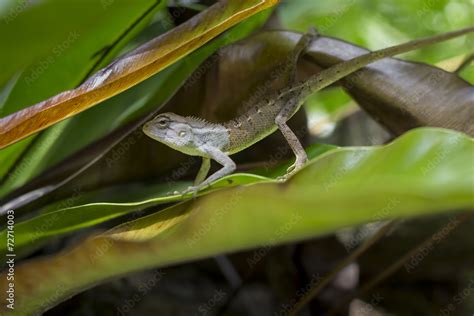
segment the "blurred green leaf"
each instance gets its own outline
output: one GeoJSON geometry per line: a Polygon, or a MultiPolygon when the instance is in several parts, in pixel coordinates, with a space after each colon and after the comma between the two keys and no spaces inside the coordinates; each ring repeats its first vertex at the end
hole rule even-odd
{"type": "MultiPolygon", "coordinates": [[[[187,199],[189,195],[183,196],[173,192],[180,192],[189,186],[192,182],[174,181],[159,183],[155,185],[133,184],[122,185],[85,193],[79,191],[65,199],[49,205],[41,210],[41,214],[23,222],[18,222],[15,227],[16,236],[15,245],[18,254],[26,253],[41,246],[46,242],[85,227],[89,227],[132,212],[158,205],[187,199]]],[[[216,182],[207,190],[198,195],[206,194],[216,189],[263,182],[275,182],[275,178],[284,174],[293,161],[287,161],[275,166],[266,166],[255,170],[253,174],[232,174],[216,182]]],[[[307,150],[308,158],[313,159],[337,147],[327,145],[312,145],[307,150]]],[[[0,253],[6,252],[7,243],[0,240],[0,253]]],[[[0,236],[6,236],[6,230],[0,232],[0,236]]]]}
{"type": "Polygon", "coordinates": [[[48,168],[117,128],[159,108],[164,105],[189,76],[202,62],[219,48],[245,37],[263,24],[269,16],[272,11],[265,11],[251,17],[206,45],[152,77],[133,87],[123,93],[103,102],[100,106],[95,107],[72,118],[67,130],[63,132],[48,155],[44,159],[41,170],[48,168]],[[78,140],[74,142],[69,142],[72,139],[78,140]]]}
{"type": "MultiPolygon", "coordinates": [[[[249,0],[245,1],[233,0],[222,2],[217,2],[206,10],[188,20],[165,34],[147,42],[136,49],[124,55],[90,77],[75,89],[64,91],[50,98],[16,112],[9,116],[0,119],[0,147],[2,148],[19,141],[34,133],[42,130],[69,117],[73,116],[143,81],[174,63],[206,43],[222,32],[253,15],[277,4],[279,0],[249,0]]],[[[76,32],[72,32],[67,39],[68,47],[81,36],[76,32]]],[[[47,63],[53,63],[55,58],[50,58],[47,63]]],[[[34,80],[33,76],[27,79],[34,80]]],[[[104,7],[108,5],[101,2],[104,7]]]]}
{"type": "MultiPolygon", "coordinates": [[[[386,1],[324,0],[317,1],[309,0],[294,0],[286,2],[280,6],[278,12],[284,28],[304,32],[310,27],[316,26],[322,34],[334,36],[368,48],[372,50],[391,45],[411,39],[445,32],[473,24],[471,0],[444,0],[432,1],[420,0],[406,1],[390,0],[386,1]]],[[[470,41],[474,40],[474,36],[470,34],[469,39],[459,39],[409,53],[410,57],[419,61],[435,63],[460,54],[472,51],[472,45],[465,45],[470,41]]]]}
{"type": "MultiPolygon", "coordinates": [[[[188,56],[134,87],[106,101],[102,105],[91,109],[50,128],[43,133],[21,161],[19,166],[28,166],[14,173],[0,188],[0,194],[9,192],[41,172],[116,129],[144,114],[155,111],[163,105],[176,91],[189,76],[205,59],[219,48],[242,38],[246,36],[262,25],[269,17],[271,10],[267,10],[250,17],[240,24],[188,56]]],[[[102,144],[100,151],[96,155],[103,155],[110,144],[102,144]]],[[[130,125],[129,132],[140,127],[135,125],[130,125]]],[[[96,157],[88,157],[89,160],[96,157]]]]}
{"type": "MultiPolygon", "coordinates": [[[[39,247],[49,240],[57,238],[67,233],[71,233],[80,229],[93,226],[111,219],[136,211],[142,210],[146,208],[172,202],[181,201],[189,197],[178,194],[167,194],[171,192],[179,192],[188,187],[192,182],[181,182],[169,184],[147,185],[146,187],[142,185],[136,187],[132,185],[126,185],[81,195],[79,192],[64,200],[47,207],[43,210],[43,214],[15,225],[15,231],[16,237],[15,244],[17,255],[21,255],[39,247]],[[117,203],[111,202],[87,203],[92,200],[105,195],[112,196],[105,200],[109,201],[121,196],[126,198],[128,202],[117,203]],[[74,207],[66,207],[71,204],[78,204],[74,207]]],[[[206,192],[215,189],[265,181],[272,181],[271,179],[249,174],[234,174],[218,181],[206,192]]],[[[0,232],[1,240],[5,241],[0,247],[0,253],[6,253],[7,242],[4,238],[6,230],[0,232]]]]}
{"type": "MultiPolygon", "coordinates": [[[[125,121],[126,117],[134,115],[135,111],[130,111],[124,116],[124,112],[132,105],[136,111],[148,111],[152,108],[158,107],[167,100],[197,66],[218,48],[241,38],[245,36],[266,21],[270,12],[263,12],[248,19],[227,33],[199,49],[189,56],[142,83],[120,95],[106,102],[110,102],[108,107],[96,107],[71,119],[67,130],[62,132],[60,136],[52,140],[56,141],[53,146],[42,146],[38,141],[38,150],[53,148],[43,152],[41,163],[47,166],[60,158],[100,136],[106,131],[112,130],[125,121]],[[76,142],[70,142],[69,139],[80,139],[76,142]],[[83,132],[89,126],[89,131],[83,132]]],[[[99,205],[80,205],[91,202],[97,193],[93,192],[82,194],[75,193],[67,199],[54,204],[47,207],[47,214],[38,216],[24,223],[20,223],[16,229],[18,237],[15,244],[19,249],[24,246],[37,247],[49,237],[56,237],[60,234],[97,224],[133,211],[159,204],[182,200],[181,196],[166,196],[166,192],[180,191],[190,184],[175,182],[171,185],[158,184],[157,186],[135,188],[137,202],[120,205],[103,203],[99,205]],[[79,206],[75,208],[70,208],[72,203],[79,206]]],[[[235,185],[263,180],[263,178],[251,175],[245,176],[234,175],[228,179],[221,181],[213,186],[217,188],[230,181],[235,185]]],[[[131,202],[130,189],[133,185],[118,187],[118,191],[110,190],[101,190],[108,197],[121,196],[127,197],[127,202],[131,202]],[[128,193],[123,195],[121,189],[128,193]]],[[[309,154],[312,158],[323,150],[310,150],[309,154]]],[[[0,252],[6,250],[0,246],[0,252]]],[[[39,140],[48,139],[52,137],[41,138],[39,140]]],[[[328,149],[332,146],[323,146],[328,149]]],[[[313,146],[319,148],[322,146],[313,146]]],[[[107,199],[102,201],[111,201],[107,199]]]]}
{"type": "Polygon", "coordinates": [[[48,97],[60,91],[71,88],[82,80],[89,71],[89,65],[93,64],[99,59],[101,50],[110,44],[145,11],[159,2],[164,6],[165,1],[145,0],[137,0],[132,3],[126,0],[105,1],[97,0],[74,0],[65,2],[61,0],[46,0],[33,4],[23,1],[16,1],[0,18],[0,38],[2,38],[2,47],[9,48],[0,50],[0,86],[2,86],[19,71],[26,70],[19,82],[22,86],[17,88],[3,115],[12,113],[18,110],[48,97]],[[29,94],[21,93],[30,90],[29,94]],[[62,72],[60,66],[64,67],[62,72]]]}
{"type": "MultiPolygon", "coordinates": [[[[0,64],[4,78],[0,77],[0,81],[7,80],[17,72],[21,72],[4,103],[1,114],[5,116],[60,92],[74,87],[80,84],[91,70],[110,61],[117,49],[123,46],[130,36],[138,30],[127,30],[135,22],[149,9],[163,7],[164,2],[158,2],[154,0],[138,0],[132,4],[126,0],[107,2],[96,0],[79,1],[75,0],[67,2],[55,0],[49,0],[20,11],[15,17],[0,27],[0,37],[7,48],[0,51],[0,64]],[[116,45],[103,59],[103,54],[112,42],[116,45]]],[[[52,145],[67,123],[63,123],[60,127],[46,131],[42,136],[47,139],[40,142],[41,148],[38,152],[33,151],[28,157],[24,157],[9,184],[1,186],[0,195],[21,184],[39,169],[38,163],[42,161],[42,154],[49,151],[47,147],[52,145]]],[[[32,136],[8,148],[0,150],[0,178],[6,174],[35,137],[32,136]]],[[[136,28],[145,26],[139,23],[136,28]]]]}
{"type": "MultiPolygon", "coordinates": [[[[448,130],[425,128],[411,131],[390,144],[381,147],[343,148],[330,151],[316,159],[285,183],[262,183],[221,190],[122,225],[108,232],[86,240],[73,249],[53,256],[24,263],[16,267],[16,312],[25,313],[40,312],[87,288],[116,276],[142,269],[173,264],[267,244],[272,245],[309,238],[334,231],[342,227],[393,218],[402,218],[436,213],[448,210],[460,210],[473,208],[474,166],[472,162],[474,140],[462,134],[448,130]]],[[[4,274],[0,281],[3,286],[7,279],[4,274]]]]}
{"type": "MultiPolygon", "coordinates": [[[[219,47],[241,38],[249,33],[262,24],[268,17],[270,11],[265,11],[252,18],[248,19],[230,33],[184,60],[131,89],[113,99],[103,102],[104,106],[98,107],[79,116],[60,123],[44,132],[41,137],[21,160],[17,169],[0,188],[0,196],[4,195],[23,184],[46,168],[62,160],[67,156],[134,118],[162,104],[170,97],[193,70],[210,54],[219,47]],[[78,140],[72,143],[70,139],[78,140]]],[[[141,22],[140,27],[145,25],[141,22]]],[[[269,1],[264,5],[268,6],[269,1]]]]}

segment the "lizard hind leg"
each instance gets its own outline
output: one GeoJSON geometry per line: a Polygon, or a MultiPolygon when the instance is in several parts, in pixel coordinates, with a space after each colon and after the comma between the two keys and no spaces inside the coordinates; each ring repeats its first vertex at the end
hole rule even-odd
{"type": "MultiPolygon", "coordinates": [[[[289,127],[286,122],[291,118],[298,109],[300,104],[297,95],[292,100],[283,107],[275,119],[275,123],[289,144],[296,157],[295,163],[287,170],[287,174],[279,179],[283,180],[286,179],[304,166],[308,159],[303,147],[297,137],[289,127]]],[[[319,36],[319,34],[315,28],[310,28],[308,32],[302,35],[295,47],[292,55],[290,75],[290,82],[295,82],[296,78],[297,62],[302,53],[310,46],[313,40],[319,36]]]]}
{"type": "Polygon", "coordinates": [[[194,181],[194,186],[196,186],[203,182],[204,180],[207,176],[210,169],[210,158],[202,157],[202,163],[198,173],[194,181]]]}
{"type": "Polygon", "coordinates": [[[293,99],[284,107],[282,109],[275,119],[275,123],[285,138],[296,157],[295,163],[287,169],[287,174],[279,178],[281,180],[285,180],[302,168],[308,160],[307,155],[301,143],[293,131],[288,127],[287,122],[291,117],[297,109],[299,105],[299,101],[297,99],[293,99]]]}
{"type": "Polygon", "coordinates": [[[295,82],[296,80],[296,68],[298,60],[300,57],[304,52],[311,44],[313,40],[319,36],[319,34],[315,28],[310,28],[308,32],[302,35],[298,42],[293,50],[290,63],[290,82],[295,82]]]}

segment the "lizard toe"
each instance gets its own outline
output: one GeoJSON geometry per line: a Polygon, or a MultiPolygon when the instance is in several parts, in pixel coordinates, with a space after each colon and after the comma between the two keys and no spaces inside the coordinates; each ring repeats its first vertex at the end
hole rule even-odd
{"type": "Polygon", "coordinates": [[[308,161],[308,159],[306,158],[300,158],[302,159],[297,159],[294,164],[291,165],[287,170],[287,174],[293,174],[299,170],[304,167],[304,166],[308,161]]]}
{"type": "Polygon", "coordinates": [[[287,175],[288,174],[294,171],[297,165],[295,164],[297,163],[293,164],[289,167],[288,166],[286,173],[287,171],[287,175]]]}

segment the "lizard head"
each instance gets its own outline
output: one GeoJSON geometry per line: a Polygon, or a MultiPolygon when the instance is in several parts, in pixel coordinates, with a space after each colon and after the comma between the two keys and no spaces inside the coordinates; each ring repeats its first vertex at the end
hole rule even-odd
{"type": "Polygon", "coordinates": [[[146,123],[143,127],[143,132],[148,136],[175,149],[181,150],[184,147],[191,145],[193,140],[193,130],[186,118],[172,113],[164,113],[157,116],[152,120],[146,123]]]}
{"type": "Polygon", "coordinates": [[[189,155],[202,156],[206,158],[208,154],[203,147],[212,147],[222,149],[228,145],[228,136],[227,129],[222,125],[211,123],[199,118],[191,117],[185,117],[172,113],[164,113],[158,115],[152,120],[146,123],[143,127],[143,132],[148,136],[174,149],[189,155]]]}

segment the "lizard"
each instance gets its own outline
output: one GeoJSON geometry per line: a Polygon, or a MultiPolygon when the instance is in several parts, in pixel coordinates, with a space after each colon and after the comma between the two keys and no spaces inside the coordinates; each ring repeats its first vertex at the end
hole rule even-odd
{"type": "Polygon", "coordinates": [[[309,96],[371,63],[384,58],[396,55],[469,33],[474,31],[474,25],[464,29],[406,42],[398,45],[374,51],[340,63],[319,72],[305,81],[296,81],[296,65],[298,58],[318,34],[313,30],[303,35],[297,43],[290,59],[294,68],[290,83],[287,87],[273,93],[259,101],[245,113],[229,121],[222,123],[209,122],[201,118],[180,116],[174,113],[163,113],[158,115],[142,127],[143,132],[149,137],[185,154],[202,157],[202,163],[193,185],[184,190],[182,194],[191,193],[195,194],[215,181],[235,171],[237,165],[229,156],[249,147],[279,129],[296,157],[295,162],[279,180],[284,181],[303,168],[308,160],[305,150],[296,136],[286,123],[299,109],[309,96]],[[211,159],[224,166],[208,177],[211,159]]]}

